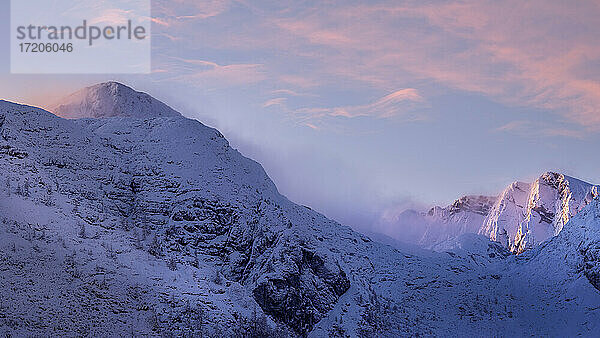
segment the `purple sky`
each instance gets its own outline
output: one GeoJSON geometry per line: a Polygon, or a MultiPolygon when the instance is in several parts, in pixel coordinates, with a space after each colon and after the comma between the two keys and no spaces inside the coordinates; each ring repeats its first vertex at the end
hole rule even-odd
{"type": "MultiPolygon", "coordinates": [[[[44,106],[79,87],[107,80],[118,80],[154,95],[186,115],[219,128],[242,153],[261,162],[283,194],[344,223],[363,228],[379,222],[381,216],[414,205],[446,204],[465,193],[495,194],[513,180],[531,180],[546,170],[556,170],[600,184],[598,148],[600,141],[600,4],[596,1],[327,1],[316,4],[297,1],[175,1],[153,1],[153,74],[141,76],[18,76],[9,74],[7,47],[0,50],[1,75],[0,88],[4,99],[44,106]]],[[[8,47],[8,2],[3,1],[0,10],[1,42],[8,47]]]]}

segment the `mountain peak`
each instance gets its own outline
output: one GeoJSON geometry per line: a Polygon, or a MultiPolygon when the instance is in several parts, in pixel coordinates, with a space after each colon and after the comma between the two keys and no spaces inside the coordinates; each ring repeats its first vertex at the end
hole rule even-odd
{"type": "Polygon", "coordinates": [[[463,211],[467,211],[486,216],[494,204],[498,196],[469,195],[466,195],[456,200],[448,207],[451,214],[454,214],[463,211]]]}
{"type": "Polygon", "coordinates": [[[118,82],[111,81],[84,88],[62,99],[59,104],[50,109],[57,115],[68,119],[89,118],[127,117],[134,118],[175,117],[181,115],[177,112],[162,102],[145,93],[136,91],[129,87],[118,82]]]}

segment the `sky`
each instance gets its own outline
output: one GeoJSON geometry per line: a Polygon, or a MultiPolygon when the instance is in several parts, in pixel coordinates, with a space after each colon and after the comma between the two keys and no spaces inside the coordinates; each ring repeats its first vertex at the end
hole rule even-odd
{"type": "Polygon", "coordinates": [[[289,1],[177,0],[152,2],[152,74],[143,75],[10,75],[9,70],[9,1],[0,0],[0,43],[7,47],[0,49],[0,98],[45,107],[78,88],[113,79],[147,92],[191,118],[219,129],[240,152],[260,162],[283,194],[295,202],[309,206],[338,221],[361,230],[377,228],[394,237],[394,228],[382,226],[382,216],[409,208],[424,208],[434,205],[445,205],[464,194],[497,194],[513,180],[531,181],[547,170],[559,171],[593,183],[600,183],[600,20],[599,1],[512,0],[444,1],[289,1]]]}

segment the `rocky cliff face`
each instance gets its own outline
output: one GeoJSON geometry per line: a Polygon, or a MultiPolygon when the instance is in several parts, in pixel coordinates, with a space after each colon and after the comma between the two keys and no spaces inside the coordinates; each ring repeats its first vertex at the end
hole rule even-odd
{"type": "Polygon", "coordinates": [[[488,236],[493,240],[499,241],[506,247],[517,253],[530,249],[554,236],[558,235],[566,222],[598,195],[598,187],[561,174],[548,172],[542,175],[530,185],[517,182],[507,188],[486,219],[480,233],[488,236]]]}
{"type": "Polygon", "coordinates": [[[505,189],[496,202],[485,219],[482,226],[479,231],[480,234],[484,235],[492,240],[500,243],[506,248],[510,248],[514,241],[519,225],[523,220],[525,216],[523,212],[527,204],[530,188],[530,184],[519,182],[514,182],[505,189]]]}

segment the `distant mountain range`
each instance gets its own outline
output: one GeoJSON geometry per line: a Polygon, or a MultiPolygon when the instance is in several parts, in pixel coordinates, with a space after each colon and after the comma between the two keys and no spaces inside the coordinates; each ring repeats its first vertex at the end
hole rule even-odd
{"type": "Polygon", "coordinates": [[[452,240],[465,233],[471,233],[483,235],[515,253],[521,253],[557,235],[562,229],[566,222],[598,196],[598,186],[558,173],[548,172],[543,174],[532,183],[515,182],[511,184],[498,196],[463,196],[446,207],[433,207],[427,213],[411,210],[404,211],[394,221],[400,237],[427,248],[434,248],[445,241],[452,240]],[[405,231],[409,236],[403,236],[405,231]]]}
{"type": "Polygon", "coordinates": [[[560,174],[546,173],[532,184],[514,183],[499,197],[465,196],[446,208],[434,208],[426,213],[408,211],[401,216],[424,225],[415,236],[421,245],[437,247],[438,252],[393,243],[395,248],[372,239],[283,197],[260,165],[232,148],[220,132],[185,117],[150,96],[113,81],[82,89],[51,109],[54,113],[0,100],[0,294],[0,334],[15,336],[169,336],[298,337],[501,336],[593,336],[600,331],[600,208],[597,187],[560,174]]]}

